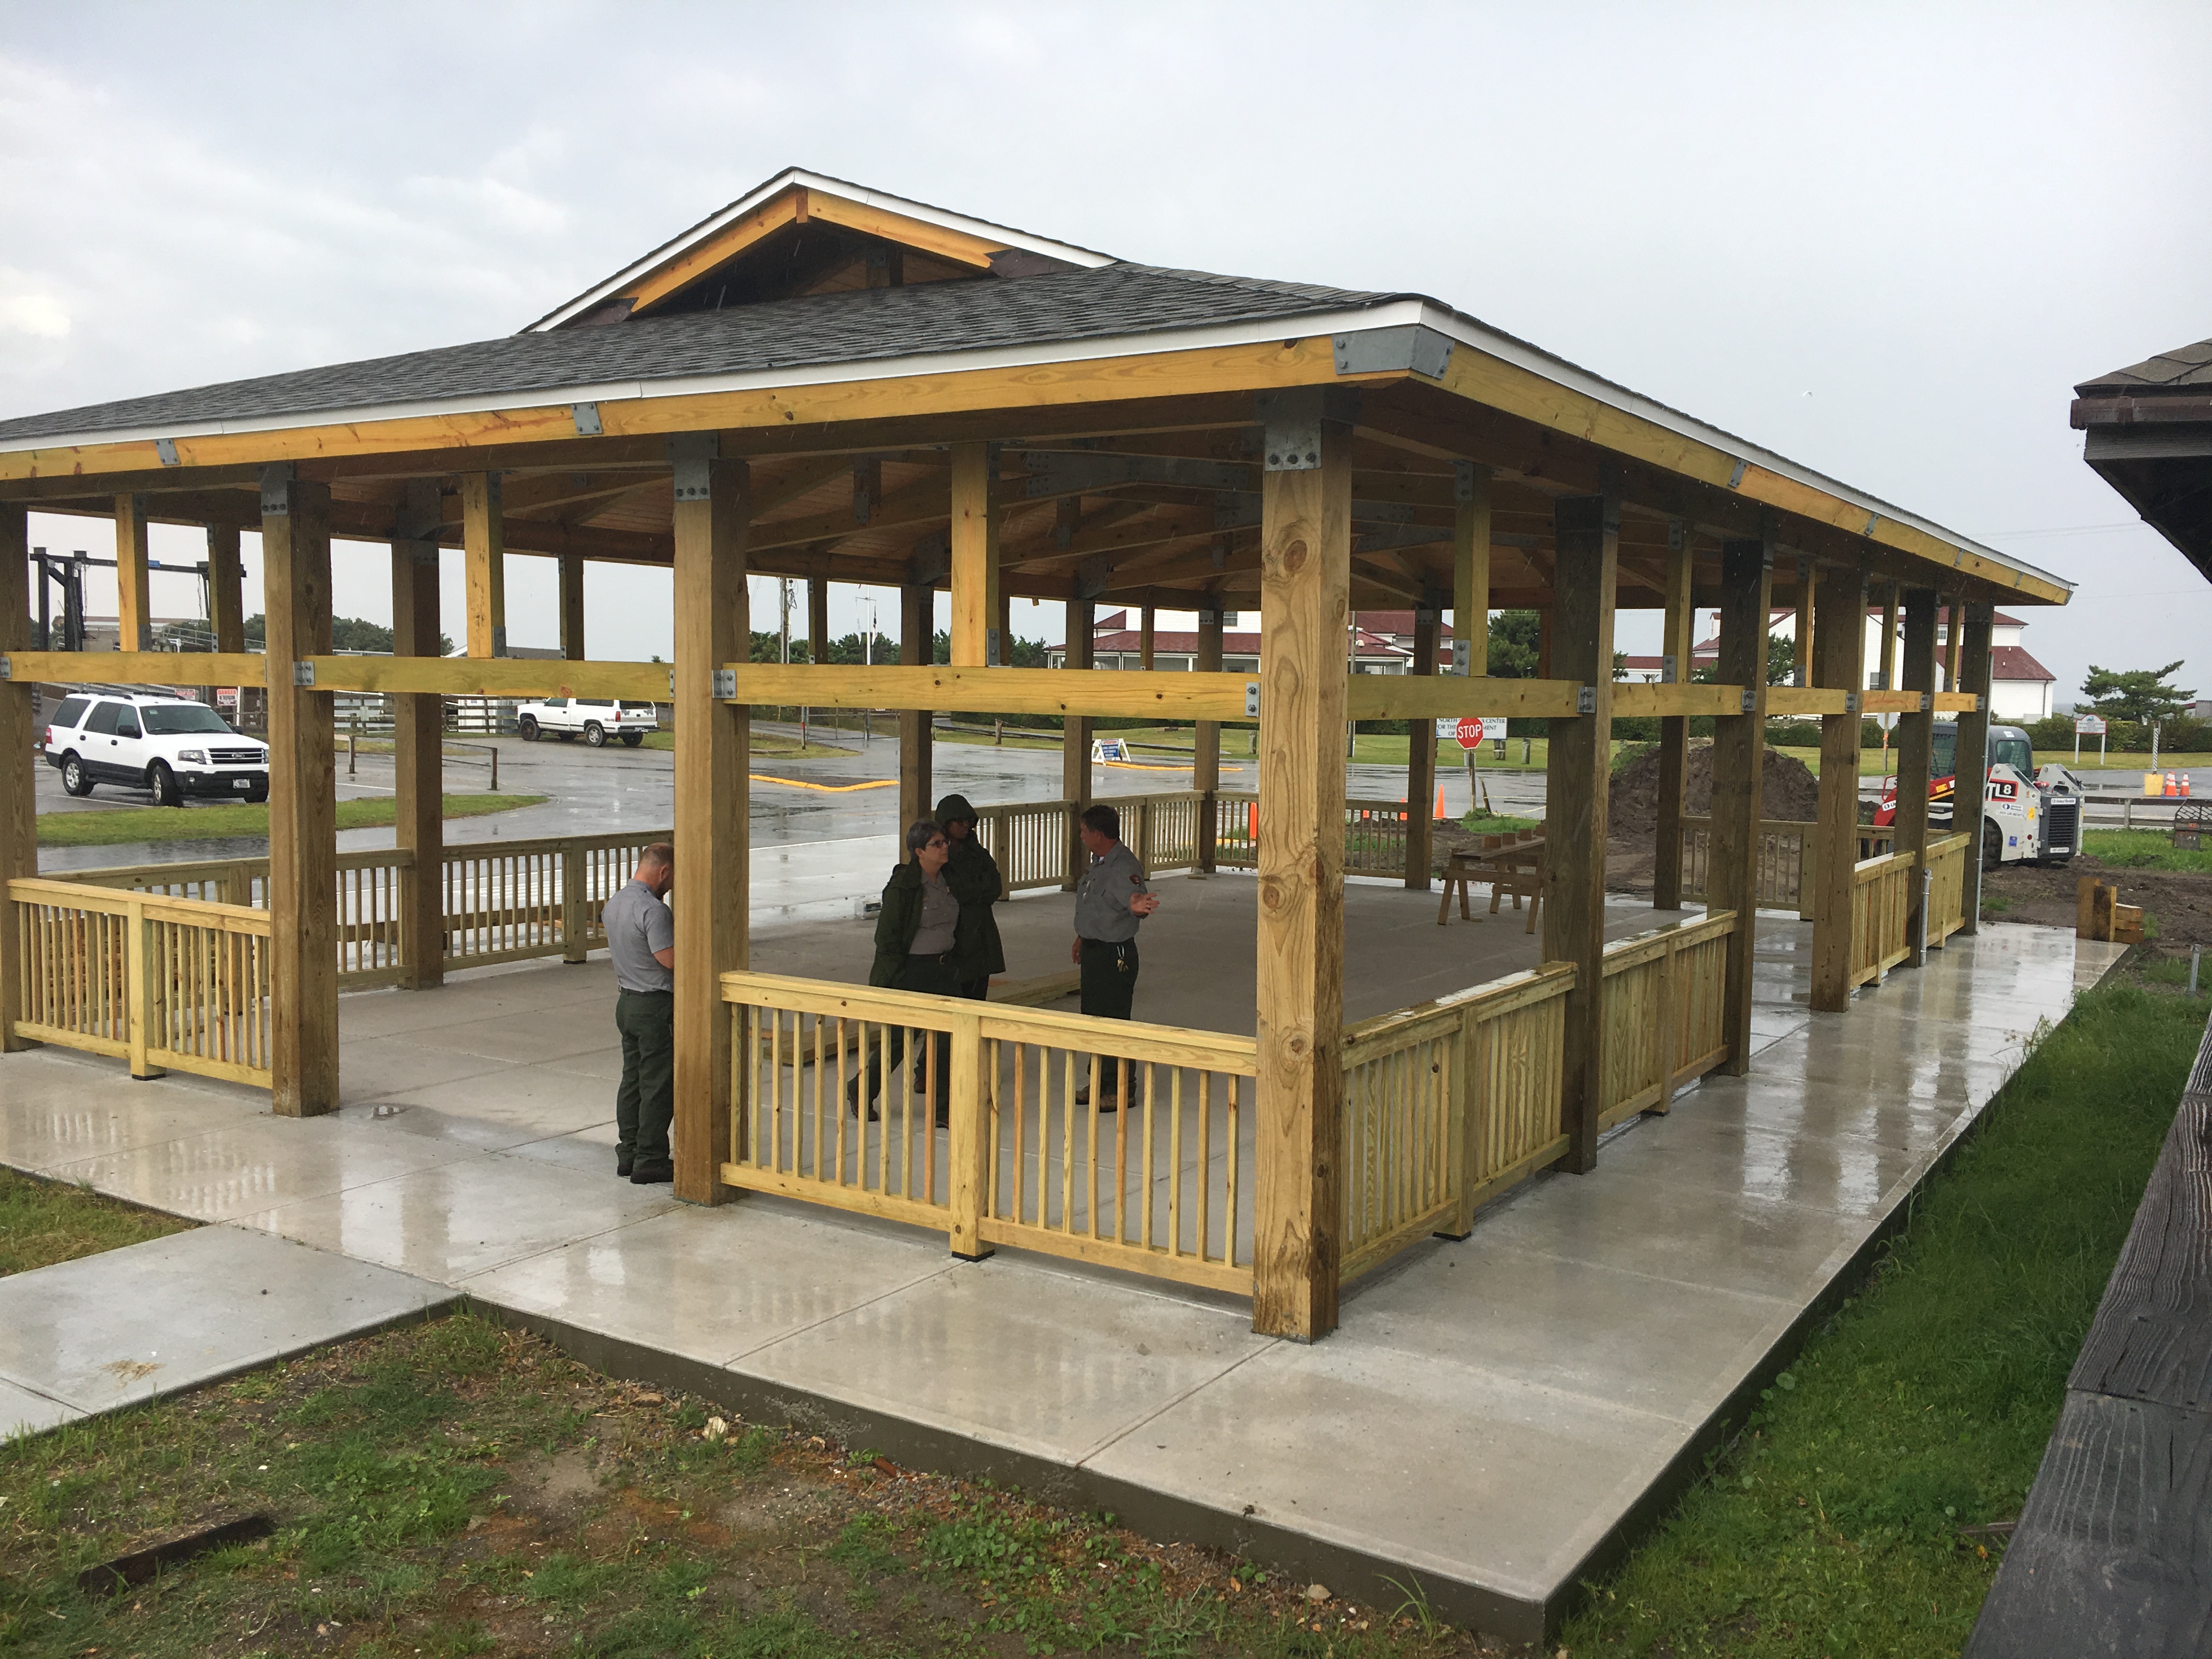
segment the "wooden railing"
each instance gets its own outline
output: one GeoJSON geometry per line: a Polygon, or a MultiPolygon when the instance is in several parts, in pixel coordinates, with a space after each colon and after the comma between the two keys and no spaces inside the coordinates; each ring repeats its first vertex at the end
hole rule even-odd
{"type": "MultiPolygon", "coordinates": [[[[453,969],[553,956],[576,962],[605,941],[600,919],[606,901],[627,881],[645,845],[670,838],[665,830],[590,836],[501,841],[448,847],[439,876],[444,919],[441,965],[453,969]]],[[[398,848],[340,853],[336,859],[337,933],[341,988],[353,991],[412,979],[417,944],[407,933],[404,889],[414,868],[413,854],[398,848]]],[[[265,907],[269,863],[266,858],[113,867],[65,872],[55,878],[65,883],[240,906],[265,907]]]]}
{"type": "Polygon", "coordinates": [[[978,808],[975,836],[999,864],[1005,890],[1009,893],[1066,885],[1075,845],[1072,805],[1062,801],[997,805],[978,808]]]}
{"type": "Polygon", "coordinates": [[[269,1086],[270,916],[248,907],[97,888],[73,882],[20,879],[8,884],[9,928],[4,947],[17,951],[22,971],[22,1003],[15,1034],[40,1042],[128,1059],[133,1076],[151,1077],[170,1069],[269,1086]]]}
{"type": "MultiPolygon", "coordinates": [[[[1346,805],[1346,874],[1402,878],[1405,869],[1409,807],[1406,802],[1348,800],[1346,805]]],[[[1218,868],[1251,869],[1257,868],[1258,796],[1250,793],[1230,792],[1216,795],[1215,860],[1218,868]]]]}
{"type": "Polygon", "coordinates": [[[1644,932],[1607,946],[1603,954],[1604,1080],[1600,1122],[1604,1128],[1644,1110],[1667,1110],[1677,1089],[1728,1058],[1723,1018],[1723,996],[1729,937],[1737,929],[1735,913],[1722,912],[1644,932]]]}
{"type": "MultiPolygon", "coordinates": [[[[1816,824],[1804,822],[1761,820],[1759,826],[1753,867],[1754,902],[1758,908],[1795,911],[1804,920],[1812,915],[1816,824]]],[[[1710,817],[1684,818],[1680,866],[1683,897],[1701,901],[1708,899],[1711,851],[1710,817]]],[[[1873,856],[1889,850],[1893,842],[1893,831],[1862,825],[1857,832],[1862,855],[1873,856]]]]}
{"type": "Polygon", "coordinates": [[[1252,1222],[1249,1104],[1257,1053],[1251,1038],[747,972],[722,976],[732,1021],[734,1115],[726,1182],[945,1231],[955,1252],[975,1256],[998,1243],[1117,1267],[1153,1276],[1250,1294],[1252,1222]],[[881,1079],[874,1121],[848,1106],[848,1085],[857,1078],[864,1108],[871,1070],[881,1079]]]}
{"type": "Polygon", "coordinates": [[[1972,855],[1973,836],[1960,832],[1929,842],[1926,853],[1927,866],[1931,877],[1929,896],[1928,943],[1931,948],[1940,947],[1948,937],[1964,927],[1966,860],[1972,855]]]}
{"type": "Polygon", "coordinates": [[[1914,890],[1919,878],[1919,861],[1911,851],[1901,851],[1858,861],[1855,866],[1852,897],[1851,985],[1875,982],[1889,968],[1910,957],[1912,946],[1907,934],[1914,890]]]}

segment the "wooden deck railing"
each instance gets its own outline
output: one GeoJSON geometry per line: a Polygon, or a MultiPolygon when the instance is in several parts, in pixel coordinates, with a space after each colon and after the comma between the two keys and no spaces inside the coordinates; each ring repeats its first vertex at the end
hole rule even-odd
{"type": "Polygon", "coordinates": [[[249,907],[97,888],[73,882],[21,879],[8,884],[9,929],[4,946],[19,953],[24,989],[15,1033],[35,1041],[128,1059],[133,1076],[151,1077],[170,1069],[269,1086],[270,916],[249,907]]]}
{"type": "Polygon", "coordinates": [[[1919,879],[1919,861],[1911,851],[1902,851],[1859,861],[1855,865],[1852,898],[1851,985],[1875,982],[1889,968],[1910,957],[1912,946],[1906,934],[1914,891],[1919,879]]]}
{"type": "Polygon", "coordinates": [[[1936,949],[1965,925],[1964,909],[1966,860],[1972,853],[1973,836],[1962,832],[1930,842],[1925,855],[1931,878],[1929,898],[1928,944],[1936,949]]]}
{"type": "Polygon", "coordinates": [[[1604,1091],[1600,1121],[1604,1128],[1644,1110],[1665,1111],[1678,1087],[1717,1066],[1728,1057],[1723,1020],[1723,994],[1729,938],[1738,925],[1734,912],[1722,912],[1644,932],[1607,946],[1603,957],[1604,1091]]]}
{"type": "MultiPolygon", "coordinates": [[[[1346,805],[1346,873],[1352,875],[1402,877],[1404,873],[1409,808],[1406,802],[1348,800],[1346,805]]],[[[1258,795],[1238,791],[1216,794],[1215,860],[1218,868],[1254,869],[1257,868],[1258,795]]]]}
{"type": "MultiPolygon", "coordinates": [[[[1802,920],[1811,918],[1816,824],[1806,822],[1764,820],[1759,823],[1754,862],[1754,902],[1758,908],[1796,911],[1802,920]]],[[[1711,851],[1710,817],[1684,818],[1680,868],[1684,898],[1707,900],[1711,851]]],[[[1859,839],[1862,854],[1873,857],[1889,850],[1894,842],[1892,830],[1860,826],[1859,839]]]]}
{"type": "Polygon", "coordinates": [[[1000,1243],[1248,1295],[1251,1291],[1250,1095],[1257,1049],[1249,1037],[753,973],[732,973],[721,981],[732,1019],[735,1115],[726,1182],[945,1231],[955,1251],[973,1256],[1000,1243]],[[853,1077],[878,1068],[882,1087],[873,1122],[848,1107],[848,1056],[853,1077]],[[1120,1110],[1107,1109],[1103,1080],[1111,1078],[1120,1110]]]}

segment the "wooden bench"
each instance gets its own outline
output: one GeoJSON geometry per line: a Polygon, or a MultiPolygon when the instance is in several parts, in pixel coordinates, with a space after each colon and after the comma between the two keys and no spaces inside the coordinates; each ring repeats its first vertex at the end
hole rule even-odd
{"type": "Polygon", "coordinates": [[[1503,898],[1510,896],[1515,911],[1521,911],[1524,896],[1528,902],[1524,932],[1534,933],[1540,909],[1544,838],[1540,831],[1521,831],[1507,835],[1485,836],[1481,849],[1455,852],[1447,861],[1437,925],[1447,925],[1455,894],[1462,920],[1474,920],[1469,900],[1474,885],[1486,885],[1491,889],[1490,915],[1498,914],[1503,898]]]}

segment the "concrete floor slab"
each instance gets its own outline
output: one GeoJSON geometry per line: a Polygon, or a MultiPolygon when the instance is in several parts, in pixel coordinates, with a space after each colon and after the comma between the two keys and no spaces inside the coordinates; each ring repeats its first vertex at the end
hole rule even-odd
{"type": "Polygon", "coordinates": [[[611,975],[601,957],[596,974],[590,964],[579,965],[561,976],[533,973],[529,980],[517,981],[512,975],[477,970],[455,975],[446,985],[422,991],[386,990],[349,994],[340,999],[341,1037],[349,1041],[448,1027],[504,1014],[518,1014],[611,997],[611,975]]]}
{"type": "Polygon", "coordinates": [[[241,1224],[447,1284],[672,1209],[676,1205],[668,1185],[640,1186],[616,1177],[610,1167],[596,1179],[542,1162],[490,1152],[473,1154],[374,1182],[239,1216],[241,1224]]]}
{"type": "Polygon", "coordinates": [[[159,1087],[131,1079],[114,1061],[48,1048],[9,1056],[0,1099],[0,1163],[21,1170],[47,1174],[98,1158],[153,1146],[224,1125],[270,1116],[268,1097],[262,1091],[197,1087],[190,1079],[165,1079],[159,1087]]]}
{"type": "Polygon", "coordinates": [[[469,1292],[507,1308],[544,1316],[718,1365],[953,1268],[941,1245],[911,1230],[851,1226],[832,1212],[750,1197],[714,1211],[684,1206],[465,1279],[469,1292]]]}
{"type": "Polygon", "coordinates": [[[86,1413],[79,1409],[0,1378],[0,1445],[15,1437],[31,1436],[82,1418],[86,1413]]]}
{"type": "Polygon", "coordinates": [[[981,1262],[938,1273],[735,1360],[732,1368],[782,1386],[834,1395],[852,1403],[1061,1464],[1078,1463],[1137,1424],[1277,1344],[1250,1332],[1249,1315],[1029,1262],[1012,1274],[981,1262]]]}
{"type": "Polygon", "coordinates": [[[612,988],[602,1004],[594,1000],[478,1018],[465,1024],[422,1029],[409,1034],[405,1040],[428,1048],[451,1052],[469,1057],[483,1056],[516,1065],[533,1065],[586,1054],[618,1052],[619,1038],[612,1022],[612,988]]]}
{"type": "Polygon", "coordinates": [[[336,1117],[287,1121],[266,1114],[186,1136],[64,1166],[53,1173],[117,1198],[204,1222],[228,1220],[276,1206],[337,1193],[467,1154],[466,1147],[428,1138],[382,1134],[362,1124],[336,1117]]]}
{"type": "Polygon", "coordinates": [[[495,1058],[459,1053],[449,1048],[431,1047],[422,1041],[422,1033],[354,1040],[342,1036],[341,1097],[344,1103],[384,1101],[408,1091],[472,1077],[488,1076],[504,1070],[507,1063],[495,1058]]]}
{"type": "Polygon", "coordinates": [[[213,1225],[0,1279],[0,1378],[88,1413],[186,1389],[421,1311],[450,1299],[446,1287],[240,1228],[213,1225]]]}
{"type": "Polygon", "coordinates": [[[616,1062],[616,1082],[579,1070],[570,1060],[552,1062],[514,1065],[501,1069],[496,1089],[483,1087],[479,1078],[470,1078],[400,1091],[378,1104],[404,1109],[398,1115],[403,1118],[424,1115],[454,1124],[467,1123],[512,1132],[507,1144],[568,1133],[613,1119],[620,1062],[616,1062]]]}
{"type": "Polygon", "coordinates": [[[1812,1206],[1844,1216],[1871,1217],[1882,1212],[1899,1183],[1917,1176],[1926,1152],[1850,1133],[1823,1135],[1807,1127],[1794,1131],[1765,1127],[1724,1111],[1707,1112],[1694,1095],[1680,1103],[1663,1125],[1647,1119],[1605,1150],[1605,1160],[1627,1176],[1657,1186],[1705,1191],[1723,1198],[1747,1197],[1812,1206]]]}

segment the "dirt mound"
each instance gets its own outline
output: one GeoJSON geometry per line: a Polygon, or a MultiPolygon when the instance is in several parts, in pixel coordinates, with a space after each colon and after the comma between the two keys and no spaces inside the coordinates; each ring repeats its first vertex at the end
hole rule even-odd
{"type": "MultiPolygon", "coordinates": [[[[1655,748],[1612,774],[1608,799],[1608,839],[1647,842],[1656,831],[1661,756],[1655,748]]],[[[1818,779],[1800,760],[1769,747],[1765,752],[1760,816],[1768,820],[1812,822],[1818,817],[1818,779]]],[[[1685,813],[1701,817],[1710,811],[1712,787],[1712,746],[1709,741],[1690,745],[1685,785],[1685,813]]]]}

